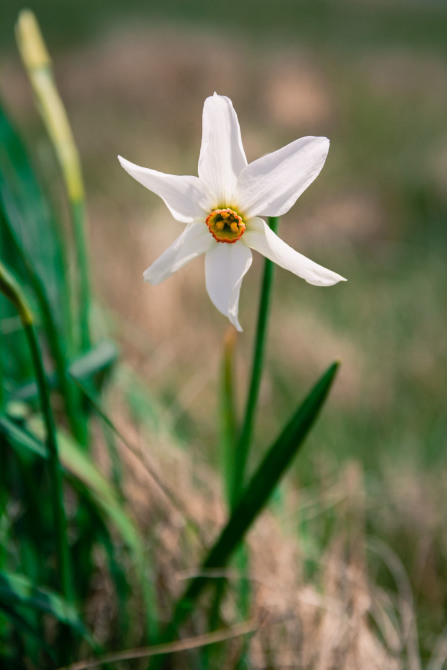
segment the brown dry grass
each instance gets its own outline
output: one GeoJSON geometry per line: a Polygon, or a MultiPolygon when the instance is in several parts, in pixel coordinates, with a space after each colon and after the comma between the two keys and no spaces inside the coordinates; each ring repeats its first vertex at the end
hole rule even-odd
{"type": "MultiPolygon", "coordinates": [[[[320,670],[357,670],[361,668],[396,670],[421,668],[412,591],[405,570],[397,556],[385,542],[367,536],[365,524],[366,510],[364,482],[360,466],[352,461],[341,468],[336,478],[321,482],[320,490],[285,490],[280,510],[264,512],[249,535],[250,569],[249,576],[252,599],[250,618],[260,623],[249,643],[250,668],[302,668],[320,670]],[[369,573],[368,550],[392,573],[396,588],[395,596],[375,583],[369,573]],[[307,533],[318,532],[319,520],[332,510],[335,514],[335,521],[321,553],[306,542],[307,533]],[[310,575],[307,565],[310,560],[314,566],[310,575]],[[298,531],[306,524],[307,532],[298,531]]],[[[114,416],[119,416],[119,428],[134,445],[139,445],[133,454],[123,445],[122,454],[126,467],[126,497],[149,541],[148,551],[155,566],[155,580],[164,616],[168,621],[171,604],[180,594],[189,578],[197,574],[201,557],[224,522],[226,515],[219,478],[214,470],[193,461],[187,452],[178,448],[168,437],[148,435],[127,418],[125,406],[120,403],[114,416]],[[169,491],[167,496],[152,476],[155,471],[156,479],[166,483],[169,491]]],[[[111,624],[115,615],[110,609],[110,593],[105,582],[98,590],[97,599],[92,601],[90,616],[99,638],[103,627],[111,624]]],[[[222,608],[223,620],[231,626],[239,617],[235,594],[241,576],[234,566],[221,573],[229,577],[230,589],[222,608]]],[[[219,663],[222,670],[231,668],[241,649],[241,639],[230,640],[219,663]]],[[[199,615],[186,630],[190,636],[200,634],[204,624],[199,615]]],[[[173,667],[184,668],[192,651],[176,654],[173,667]]],[[[405,504],[407,498],[405,486],[395,492],[395,504],[405,504]]],[[[418,478],[413,475],[411,484],[413,492],[418,478]]],[[[108,468],[102,453],[103,467],[108,468]]]]}

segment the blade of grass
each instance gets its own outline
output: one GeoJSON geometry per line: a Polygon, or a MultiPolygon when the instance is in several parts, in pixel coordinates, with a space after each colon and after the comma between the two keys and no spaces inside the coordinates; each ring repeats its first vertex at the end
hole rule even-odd
{"type": "MultiPolygon", "coordinates": [[[[235,508],[245,484],[245,475],[251,443],[260,389],[264,356],[265,343],[267,334],[267,328],[274,268],[274,263],[267,259],[265,261],[259,308],[251,376],[243,424],[240,436],[234,450],[234,464],[232,481],[231,508],[235,508]]],[[[269,226],[275,233],[279,223],[279,217],[269,217],[269,226]]]]}
{"type": "Polygon", "coordinates": [[[20,453],[30,453],[34,456],[38,456],[42,458],[47,458],[47,451],[44,444],[23,428],[24,427],[19,426],[7,417],[0,417],[0,433],[7,442],[20,451],[20,453]]]}
{"type": "Polygon", "coordinates": [[[32,11],[24,9],[19,15],[16,27],[16,37],[21,57],[38,101],[42,118],[57,155],[61,168],[70,206],[79,275],[79,291],[78,302],[81,350],[86,351],[90,345],[90,308],[91,300],[88,255],[85,231],[84,189],[80,162],[76,146],[66,112],[56,86],[51,65],[51,61],[36,19],[32,11]]]}
{"type": "MultiPolygon", "coordinates": [[[[150,569],[146,559],[143,543],[137,528],[120,501],[113,486],[98,469],[89,456],[68,434],[58,431],[58,439],[60,454],[60,460],[75,491],[80,495],[81,499],[86,498],[92,502],[105,518],[118,532],[133,557],[141,585],[151,637],[155,637],[158,629],[158,620],[155,595],[149,581],[150,569]]],[[[10,445],[21,453],[27,449],[32,456],[48,459],[48,451],[43,441],[45,433],[43,423],[36,417],[28,422],[29,431],[5,417],[0,417],[0,433],[10,445]]]]}
{"type": "Polygon", "coordinates": [[[203,562],[200,571],[200,576],[194,577],[176,604],[169,624],[162,641],[172,638],[181,622],[193,611],[195,603],[210,579],[206,575],[206,571],[224,567],[235,550],[239,546],[245,535],[266,505],[271,495],[290,465],[315,421],[325,401],[337,371],[338,363],[333,363],[322,376],[293,415],[279,436],[269,449],[244,490],[237,505],[225,526],[203,562]]]}
{"type": "MultiPolygon", "coordinates": [[[[74,358],[69,367],[68,371],[70,376],[84,385],[97,391],[101,389],[103,382],[117,358],[118,354],[117,350],[114,344],[107,341],[103,341],[96,345],[86,353],[74,358]]],[[[30,382],[16,388],[11,395],[12,399],[28,402],[39,396],[36,382],[30,381],[30,382]]],[[[50,373],[48,376],[48,382],[51,389],[56,388],[58,380],[55,375],[50,373]]]]}
{"type": "Polygon", "coordinates": [[[247,621],[228,628],[211,633],[189,638],[166,644],[153,645],[149,647],[122,651],[109,654],[101,658],[93,660],[81,661],[59,669],[60,670],[85,670],[103,665],[107,663],[116,663],[122,661],[146,658],[191,650],[229,640],[240,636],[253,634],[257,631],[259,624],[253,621],[247,621]]]}
{"type": "Polygon", "coordinates": [[[26,609],[29,608],[36,609],[51,615],[60,622],[68,626],[81,636],[93,647],[97,649],[97,645],[80,618],[75,608],[70,603],[54,592],[49,589],[36,586],[26,576],[7,572],[0,572],[0,597],[3,603],[22,606],[26,609]]]}
{"type": "Polygon", "coordinates": [[[182,519],[196,531],[198,536],[201,537],[200,528],[194,524],[191,520],[188,520],[184,507],[174,493],[160,477],[155,470],[142,456],[139,449],[134,446],[122,433],[100,407],[98,403],[78,378],[77,382],[86,399],[103,422],[122,443],[141,463],[148,474],[169,502],[176,510],[181,515],[182,519]]]}
{"type": "MultiPolygon", "coordinates": [[[[70,357],[74,352],[72,345],[73,327],[67,307],[70,301],[69,287],[67,281],[67,273],[68,261],[66,257],[64,239],[50,200],[42,185],[26,149],[15,127],[0,103],[0,200],[5,213],[6,222],[12,227],[21,248],[32,264],[34,271],[45,285],[52,312],[54,312],[58,327],[63,330],[70,357]]],[[[12,253],[6,240],[2,240],[3,245],[2,252],[5,263],[10,264],[12,253]]],[[[11,268],[17,276],[23,277],[15,263],[11,268]]]]}
{"type": "MultiPolygon", "coordinates": [[[[59,436],[60,458],[73,488],[78,493],[83,504],[95,529],[91,541],[102,545],[108,559],[111,575],[116,585],[117,595],[120,601],[120,614],[123,618],[123,625],[120,630],[125,628],[125,611],[124,594],[126,590],[126,575],[118,562],[112,540],[105,521],[111,523],[118,531],[134,558],[143,585],[147,579],[143,547],[132,521],[126,514],[115,492],[114,488],[103,476],[85,453],[67,438],[59,436]]],[[[0,433],[4,438],[5,442],[19,453],[42,459],[48,459],[48,452],[44,444],[32,433],[5,417],[0,417],[0,433]]],[[[146,603],[149,617],[149,609],[153,612],[154,600],[146,594],[146,603]]],[[[34,422],[34,427],[39,435],[43,433],[42,426],[34,422]]],[[[155,617],[150,615],[150,624],[152,629],[155,617]]]]}
{"type": "Polygon", "coordinates": [[[61,588],[64,595],[70,603],[73,599],[73,583],[70,562],[66,520],[63,496],[63,489],[59,461],[58,447],[54,419],[51,407],[48,387],[40,349],[34,327],[34,317],[20,288],[12,277],[0,263],[0,290],[14,305],[19,313],[29,346],[39,389],[39,394],[46,431],[46,441],[49,458],[49,469],[51,480],[51,493],[52,497],[55,528],[57,538],[59,567],[61,578],[61,588]]]}
{"type": "MultiPolygon", "coordinates": [[[[59,430],[57,434],[60,448],[60,457],[62,463],[71,476],[70,480],[73,487],[84,496],[90,498],[103,513],[108,520],[116,529],[129,549],[134,560],[141,585],[151,637],[157,636],[158,622],[156,600],[153,585],[150,581],[151,574],[150,565],[146,559],[144,547],[139,531],[121,503],[113,486],[99,470],[86,452],[66,433],[59,430]]],[[[39,419],[35,418],[29,424],[37,437],[43,437],[43,427],[39,419]]]]}
{"type": "MultiPolygon", "coordinates": [[[[45,641],[43,638],[41,629],[37,630],[22,616],[16,612],[14,608],[4,602],[0,602],[0,609],[15,631],[19,630],[32,639],[33,643],[43,649],[49,656],[54,664],[55,660],[55,657],[51,648],[45,641]]],[[[3,629],[1,626],[0,629],[3,633],[3,629]]]]}
{"type": "Polygon", "coordinates": [[[55,363],[59,383],[66,406],[67,414],[73,430],[79,440],[84,442],[86,430],[75,389],[70,382],[67,371],[68,365],[68,353],[73,353],[72,340],[73,329],[66,305],[70,302],[64,269],[66,263],[63,257],[63,247],[57,238],[55,225],[24,148],[15,130],[0,107],[0,221],[7,245],[4,262],[10,265],[11,258],[15,257],[14,270],[30,284],[36,299],[52,356],[55,363]]]}

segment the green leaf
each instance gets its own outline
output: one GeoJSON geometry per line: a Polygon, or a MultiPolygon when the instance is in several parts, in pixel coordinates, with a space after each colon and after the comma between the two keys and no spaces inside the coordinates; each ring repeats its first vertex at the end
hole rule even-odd
{"type": "Polygon", "coordinates": [[[87,641],[91,646],[96,647],[96,644],[92,636],[88,631],[77,613],[76,609],[55,592],[49,589],[37,586],[31,582],[28,578],[23,575],[14,574],[7,572],[0,572],[0,598],[3,603],[35,609],[43,613],[50,614],[61,623],[67,625],[87,641]]]}
{"type": "Polygon", "coordinates": [[[10,444],[22,454],[38,456],[42,458],[47,458],[47,451],[46,446],[31,433],[8,418],[4,416],[0,418],[0,433],[6,440],[10,444]]]}
{"type": "MultiPolygon", "coordinates": [[[[98,469],[87,453],[66,433],[58,431],[59,450],[61,463],[66,471],[72,485],[80,495],[86,497],[93,502],[98,510],[108,523],[112,524],[128,548],[133,559],[141,585],[142,594],[145,601],[148,623],[152,635],[156,634],[158,622],[153,584],[150,579],[151,575],[150,566],[145,555],[144,546],[138,529],[119,499],[114,487],[98,469]]],[[[23,455],[24,450],[32,455],[44,458],[48,457],[46,446],[42,440],[44,433],[42,421],[36,417],[28,423],[27,430],[5,417],[0,417],[0,435],[4,436],[9,445],[23,455]]],[[[106,552],[110,553],[109,548],[105,547],[106,552]]]]}
{"type": "Polygon", "coordinates": [[[51,647],[46,643],[43,637],[41,628],[36,629],[27,621],[25,617],[16,612],[13,606],[8,605],[4,602],[0,602],[0,610],[11,627],[15,632],[18,631],[31,638],[33,643],[44,650],[51,657],[54,662],[55,659],[51,647]]]}
{"type": "Polygon", "coordinates": [[[44,287],[51,311],[57,323],[57,330],[64,332],[65,338],[70,338],[70,325],[68,319],[68,291],[66,279],[66,264],[64,256],[62,240],[53,214],[32,166],[22,141],[0,105],[0,209],[3,213],[4,223],[10,236],[10,244],[3,249],[2,254],[3,259],[21,280],[30,281],[30,272],[34,283],[38,282],[44,287]]]}
{"type": "MultiPolygon", "coordinates": [[[[89,389],[93,387],[96,391],[100,389],[105,378],[116,361],[118,356],[118,351],[115,345],[109,341],[103,341],[94,346],[86,353],[74,358],[70,364],[68,372],[76,381],[80,381],[87,385],[89,389]]],[[[30,381],[13,390],[12,399],[27,402],[31,401],[37,398],[38,394],[37,385],[35,381],[30,381]]],[[[57,377],[54,373],[48,375],[48,382],[51,388],[57,388],[57,377]]]]}
{"type": "MultiPolygon", "coordinates": [[[[59,384],[73,431],[79,440],[85,442],[86,425],[75,389],[67,376],[68,358],[75,353],[70,309],[71,299],[66,273],[67,261],[58,226],[36,176],[20,138],[0,105],[0,223],[1,239],[0,258],[19,280],[22,288],[29,293],[39,311],[40,317],[56,367],[59,384]]],[[[16,379],[22,384],[29,376],[29,365],[16,368],[16,379]]],[[[3,350],[23,354],[23,346],[19,350],[13,333],[3,350]]],[[[8,369],[9,359],[14,361],[15,357],[3,355],[2,368],[8,369]]],[[[5,308],[0,299],[0,313],[5,308]]]]}
{"type": "MultiPolygon", "coordinates": [[[[201,572],[224,567],[233,553],[268,502],[271,495],[290,465],[322,408],[337,371],[338,363],[334,363],[326,371],[302,403],[266,454],[244,490],[237,505],[215,543],[202,564],[201,572]]],[[[193,579],[176,606],[170,629],[171,633],[193,608],[194,603],[210,579],[205,575],[193,579]]]]}
{"type": "MultiPolygon", "coordinates": [[[[145,555],[143,543],[137,528],[118,498],[114,487],[99,470],[86,452],[66,433],[58,430],[58,439],[61,462],[70,474],[72,478],[72,484],[79,490],[80,485],[82,494],[92,498],[107,520],[112,523],[131,552],[141,583],[142,594],[145,600],[148,622],[152,634],[156,633],[158,622],[153,584],[151,582],[150,567],[145,555]]],[[[32,426],[35,432],[40,438],[43,433],[42,423],[37,419],[33,419],[32,426]]]]}
{"type": "Polygon", "coordinates": [[[142,593],[146,606],[146,612],[151,635],[156,635],[158,628],[158,620],[154,587],[151,579],[150,566],[145,555],[144,548],[138,529],[123,507],[117,496],[114,488],[97,468],[88,455],[66,434],[58,432],[61,460],[65,467],[75,476],[77,481],[84,483],[84,493],[91,495],[108,520],[113,524],[130,550],[134,560],[140,581],[142,593]]]}

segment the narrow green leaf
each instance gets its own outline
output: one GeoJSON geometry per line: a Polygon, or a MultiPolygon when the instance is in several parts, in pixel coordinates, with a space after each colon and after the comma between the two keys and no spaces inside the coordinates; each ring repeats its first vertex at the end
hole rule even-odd
{"type": "Polygon", "coordinates": [[[24,428],[18,425],[8,418],[3,416],[4,417],[0,417],[0,433],[11,446],[17,449],[22,453],[24,452],[36,456],[47,458],[47,450],[45,445],[33,435],[24,428]]]}
{"type": "Polygon", "coordinates": [[[31,608],[51,615],[56,618],[59,622],[68,626],[81,636],[93,647],[97,646],[92,636],[88,631],[79,616],[75,608],[55,592],[49,589],[36,586],[28,578],[23,575],[14,574],[7,572],[0,572],[0,597],[3,603],[14,605],[19,605],[25,608],[31,608]]]}
{"type": "Polygon", "coordinates": [[[59,161],[66,188],[71,211],[78,270],[77,279],[79,283],[78,302],[78,323],[80,330],[80,347],[85,352],[90,346],[89,320],[91,299],[87,243],[85,231],[85,201],[80,159],[65,109],[57,89],[49,56],[38,23],[32,11],[24,10],[20,12],[16,27],[17,42],[22,59],[38,102],[38,108],[59,161]]]}
{"type": "MultiPolygon", "coordinates": [[[[290,465],[322,408],[337,371],[338,363],[334,363],[326,371],[304,400],[268,451],[243,492],[237,505],[215,543],[202,564],[201,572],[205,573],[209,570],[224,567],[233,553],[268,502],[271,495],[290,465]]],[[[210,579],[204,574],[193,579],[178,602],[168,632],[170,636],[192,609],[196,600],[210,579]]]]}
{"type": "Polygon", "coordinates": [[[85,441],[86,429],[75,390],[68,377],[68,357],[74,354],[73,331],[69,306],[71,301],[66,275],[67,264],[64,254],[64,247],[53,215],[35,174],[21,140],[0,105],[0,218],[2,233],[2,245],[0,259],[19,278],[22,287],[29,290],[37,306],[56,368],[59,383],[73,430],[80,441],[85,441]]]}
{"type": "Polygon", "coordinates": [[[20,631],[24,634],[32,638],[33,643],[44,649],[47,654],[55,661],[52,649],[49,645],[47,645],[42,635],[42,629],[37,630],[27,621],[25,617],[16,612],[13,606],[8,605],[4,602],[0,602],[0,611],[2,611],[5,617],[15,631],[20,631]]]}
{"type": "MultiPolygon", "coordinates": [[[[141,581],[142,595],[145,600],[148,623],[152,635],[156,635],[158,627],[158,618],[156,610],[156,602],[151,575],[150,565],[146,558],[143,544],[139,531],[120,501],[113,486],[99,470],[86,452],[66,433],[58,430],[58,437],[61,462],[73,477],[72,483],[77,489],[82,484],[82,493],[92,498],[99,509],[101,509],[107,520],[114,525],[129,549],[134,560],[139,577],[141,581]]],[[[35,432],[40,438],[42,434],[42,424],[38,419],[34,419],[32,425],[35,432]]]]}
{"type": "MultiPolygon", "coordinates": [[[[77,381],[83,382],[89,389],[93,387],[96,391],[101,389],[102,385],[104,379],[110,371],[118,356],[118,351],[115,345],[109,341],[103,341],[94,346],[86,353],[74,358],[71,363],[68,370],[69,374],[77,381]]],[[[11,395],[12,399],[28,402],[37,398],[38,393],[37,388],[37,383],[30,381],[15,389],[11,395]]],[[[48,383],[52,389],[57,387],[58,380],[56,374],[48,374],[48,383]]]]}
{"type": "MultiPolygon", "coordinates": [[[[89,456],[68,434],[58,431],[58,438],[61,463],[66,471],[72,485],[79,493],[92,501],[108,522],[112,524],[128,548],[134,561],[141,584],[142,594],[145,601],[147,617],[151,635],[155,636],[157,631],[158,619],[156,611],[156,602],[153,586],[150,579],[151,575],[150,566],[146,558],[142,539],[136,526],[118,498],[113,486],[98,469],[89,456]]],[[[44,430],[41,420],[36,417],[28,424],[28,429],[19,426],[6,417],[0,417],[0,434],[6,438],[6,442],[21,453],[25,450],[34,456],[48,458],[47,446],[41,441],[44,434],[44,430]]]]}
{"type": "MultiPolygon", "coordinates": [[[[28,268],[16,264],[12,269],[22,279],[29,280],[29,269],[45,289],[51,312],[56,322],[56,330],[60,333],[63,329],[65,338],[71,338],[71,326],[67,312],[69,301],[66,274],[67,263],[64,257],[64,248],[53,212],[37,178],[21,139],[0,105],[0,206],[9,232],[14,240],[15,253],[20,253],[21,264],[27,258],[28,268]]],[[[4,249],[3,261],[11,262],[11,246],[4,249]]]]}

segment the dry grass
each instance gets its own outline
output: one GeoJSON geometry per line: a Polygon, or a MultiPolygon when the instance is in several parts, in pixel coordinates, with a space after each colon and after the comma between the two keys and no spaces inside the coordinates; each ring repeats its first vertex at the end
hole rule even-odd
{"type": "MultiPolygon", "coordinates": [[[[320,670],[390,669],[421,668],[413,594],[408,577],[400,560],[387,543],[366,533],[365,487],[361,467],[354,461],[341,467],[336,478],[321,482],[320,489],[284,490],[281,504],[264,513],[249,536],[250,562],[249,579],[253,597],[250,618],[258,622],[258,629],[249,642],[250,668],[302,668],[320,670]],[[380,564],[391,573],[394,590],[381,588],[370,573],[380,564]],[[312,546],[309,537],[318,537],[322,525],[332,513],[335,519],[321,547],[312,546]]],[[[120,429],[137,448],[133,454],[123,445],[122,452],[126,466],[126,493],[131,507],[151,540],[148,549],[156,569],[156,584],[167,621],[172,600],[183,590],[186,580],[195,575],[204,549],[214,538],[226,515],[219,479],[215,471],[193,461],[190,454],[172,443],[168,437],[143,434],[127,417],[125,407],[119,403],[120,429]],[[169,489],[167,496],[154,479],[153,472],[169,489]]],[[[241,576],[234,566],[215,576],[228,576],[230,588],[222,610],[225,623],[232,626],[240,617],[235,595],[241,576]]],[[[91,614],[98,636],[108,590],[105,585],[91,614]]],[[[239,638],[227,642],[224,668],[232,668],[243,643],[239,638]]],[[[404,504],[407,499],[406,487],[395,490],[393,504],[404,504]]],[[[184,668],[191,650],[175,655],[175,667],[184,668]]],[[[203,623],[196,619],[187,631],[193,636],[202,631],[203,623]]],[[[417,476],[407,473],[407,482],[414,490],[419,484],[417,476]]]]}

